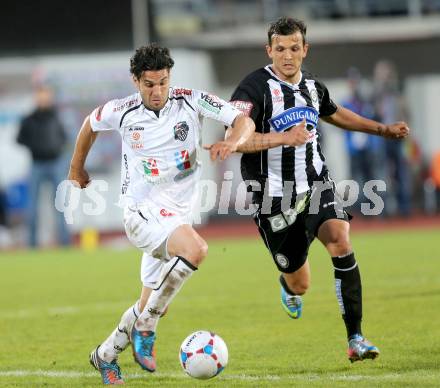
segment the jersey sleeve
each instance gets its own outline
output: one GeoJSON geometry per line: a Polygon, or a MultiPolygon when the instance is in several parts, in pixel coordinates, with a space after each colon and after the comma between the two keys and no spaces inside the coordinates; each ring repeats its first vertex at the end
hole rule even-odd
{"type": "Polygon", "coordinates": [[[119,130],[120,121],[121,115],[121,110],[117,110],[117,102],[120,100],[111,100],[105,104],[98,107],[90,114],[90,121],[92,129],[95,132],[113,130],[119,130]]]}
{"type": "Polygon", "coordinates": [[[241,111],[229,103],[215,95],[203,91],[199,91],[193,90],[193,101],[195,108],[201,116],[213,119],[222,123],[227,126],[231,125],[236,117],[241,114],[241,111]]]}
{"type": "Polygon", "coordinates": [[[242,111],[246,115],[253,119],[255,123],[260,113],[261,109],[263,105],[263,97],[259,91],[261,85],[258,84],[247,78],[240,83],[233,93],[231,99],[231,104],[242,111]]]}
{"type": "Polygon", "coordinates": [[[320,82],[318,82],[319,91],[321,96],[321,99],[319,116],[329,116],[333,114],[337,111],[337,106],[333,101],[331,98],[328,90],[324,83],[320,82]]]}

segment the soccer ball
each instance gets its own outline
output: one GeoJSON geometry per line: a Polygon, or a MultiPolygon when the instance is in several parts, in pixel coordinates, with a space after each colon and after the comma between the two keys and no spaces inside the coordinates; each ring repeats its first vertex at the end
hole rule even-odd
{"type": "Polygon", "coordinates": [[[196,331],[185,338],[180,348],[179,357],[182,367],[186,373],[192,377],[200,379],[208,379],[217,375],[226,367],[228,360],[228,349],[223,339],[214,333],[207,331],[196,331]]]}

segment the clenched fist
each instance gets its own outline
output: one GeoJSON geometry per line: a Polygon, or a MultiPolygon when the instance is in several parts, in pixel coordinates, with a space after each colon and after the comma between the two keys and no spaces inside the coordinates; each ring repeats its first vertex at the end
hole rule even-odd
{"type": "Polygon", "coordinates": [[[406,138],[409,134],[410,129],[409,129],[408,125],[404,122],[397,122],[390,125],[385,126],[385,128],[379,128],[379,135],[380,135],[386,138],[393,139],[399,139],[406,138]]]}
{"type": "Polygon", "coordinates": [[[71,166],[70,167],[68,178],[74,185],[80,187],[81,189],[87,187],[90,182],[90,180],[88,172],[83,168],[79,168],[71,166]]]}
{"type": "Polygon", "coordinates": [[[306,121],[304,118],[301,123],[291,128],[283,133],[284,141],[283,139],[283,144],[287,146],[295,147],[304,144],[309,140],[311,136],[309,132],[306,128],[306,121]]]}

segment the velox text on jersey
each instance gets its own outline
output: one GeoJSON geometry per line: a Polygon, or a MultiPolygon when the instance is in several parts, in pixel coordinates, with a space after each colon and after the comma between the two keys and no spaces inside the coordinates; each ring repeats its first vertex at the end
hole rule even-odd
{"type": "Polygon", "coordinates": [[[219,113],[221,110],[223,106],[223,105],[220,101],[219,102],[215,96],[208,94],[206,94],[202,92],[201,94],[201,98],[198,100],[198,104],[206,109],[211,111],[215,113],[219,113]]]}

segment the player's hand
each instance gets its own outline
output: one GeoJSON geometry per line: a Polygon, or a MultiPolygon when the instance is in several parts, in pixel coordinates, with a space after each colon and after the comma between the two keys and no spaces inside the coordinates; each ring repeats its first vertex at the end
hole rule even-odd
{"type": "Polygon", "coordinates": [[[72,183],[73,185],[78,187],[82,189],[82,188],[86,188],[90,182],[89,174],[88,173],[84,168],[80,168],[72,166],[70,166],[68,178],[72,183]]]}
{"type": "Polygon", "coordinates": [[[284,140],[283,141],[283,145],[294,147],[299,146],[306,143],[310,138],[311,134],[309,132],[306,128],[306,121],[304,118],[301,123],[289,129],[283,133],[284,140]]]}
{"type": "Polygon", "coordinates": [[[234,143],[227,140],[225,140],[209,145],[204,145],[203,147],[204,149],[209,150],[210,154],[211,160],[214,161],[218,158],[223,161],[224,160],[228,158],[232,153],[236,152],[237,148],[237,144],[234,143]]]}
{"type": "Polygon", "coordinates": [[[391,139],[401,139],[406,138],[409,134],[410,129],[406,123],[404,122],[397,122],[390,125],[387,125],[380,133],[383,137],[391,139]]]}

